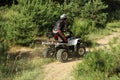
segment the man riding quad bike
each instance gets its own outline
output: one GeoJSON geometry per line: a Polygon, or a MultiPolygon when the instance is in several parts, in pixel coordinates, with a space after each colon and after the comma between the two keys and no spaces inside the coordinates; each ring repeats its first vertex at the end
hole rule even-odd
{"type": "Polygon", "coordinates": [[[64,27],[66,27],[66,21],[67,17],[66,14],[64,14],[60,16],[60,20],[56,22],[56,24],[53,29],[53,36],[55,39],[55,41],[42,42],[43,45],[48,45],[48,46],[43,52],[43,56],[46,58],[56,57],[58,60],[58,61],[62,62],[66,62],[68,59],[69,58],[74,57],[72,56],[80,57],[84,55],[86,51],[85,46],[84,48],[83,41],[82,42],[81,38],[73,36],[72,32],[68,29],[66,29],[69,33],[68,37],[67,35],[66,37],[63,32],[64,27]],[[62,42],[58,41],[58,37],[60,37],[62,40],[62,42]]]}

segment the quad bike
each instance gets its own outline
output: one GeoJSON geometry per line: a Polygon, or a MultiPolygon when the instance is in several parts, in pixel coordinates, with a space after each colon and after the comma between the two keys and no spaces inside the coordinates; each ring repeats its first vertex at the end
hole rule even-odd
{"type": "Polygon", "coordinates": [[[63,62],[65,62],[69,59],[67,58],[78,57],[82,57],[86,52],[85,46],[83,44],[83,40],[82,42],[81,38],[72,36],[70,36],[66,39],[68,39],[68,43],[59,42],[55,41],[42,42],[43,45],[47,45],[48,46],[43,52],[43,56],[46,58],[50,58],[54,57],[57,58],[58,61],[63,62]]]}

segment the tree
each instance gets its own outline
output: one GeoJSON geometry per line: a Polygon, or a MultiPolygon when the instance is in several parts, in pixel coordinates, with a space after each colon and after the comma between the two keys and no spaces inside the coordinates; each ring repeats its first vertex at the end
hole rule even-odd
{"type": "Polygon", "coordinates": [[[108,5],[108,9],[107,7],[106,12],[108,12],[108,21],[116,20],[120,20],[120,14],[119,16],[120,12],[120,0],[102,0],[108,5]]]}
{"type": "Polygon", "coordinates": [[[107,13],[104,12],[104,10],[108,7],[105,3],[104,5],[104,1],[103,3],[102,0],[91,0],[86,3],[85,4],[82,8],[80,16],[83,18],[84,18],[90,21],[95,23],[95,25],[96,23],[98,27],[98,24],[102,26],[106,26],[105,25],[107,18],[107,13]]]}
{"type": "Polygon", "coordinates": [[[11,6],[14,2],[14,4],[18,4],[18,1],[16,0],[0,0],[0,6],[2,6],[6,5],[11,6]]]}

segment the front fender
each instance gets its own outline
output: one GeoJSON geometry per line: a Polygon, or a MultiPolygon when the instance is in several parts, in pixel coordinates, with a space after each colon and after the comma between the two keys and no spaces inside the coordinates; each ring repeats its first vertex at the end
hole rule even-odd
{"type": "Polygon", "coordinates": [[[77,39],[68,40],[68,44],[69,46],[76,45],[77,45],[78,41],[82,39],[80,38],[75,38],[77,39]]]}

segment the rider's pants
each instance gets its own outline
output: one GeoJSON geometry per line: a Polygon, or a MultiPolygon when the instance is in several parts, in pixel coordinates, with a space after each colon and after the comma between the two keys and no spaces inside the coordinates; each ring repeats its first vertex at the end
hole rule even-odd
{"type": "Polygon", "coordinates": [[[67,39],[65,35],[63,34],[61,30],[54,31],[53,29],[53,32],[55,40],[59,40],[58,39],[59,36],[63,41],[63,42],[67,43],[67,39]]]}

